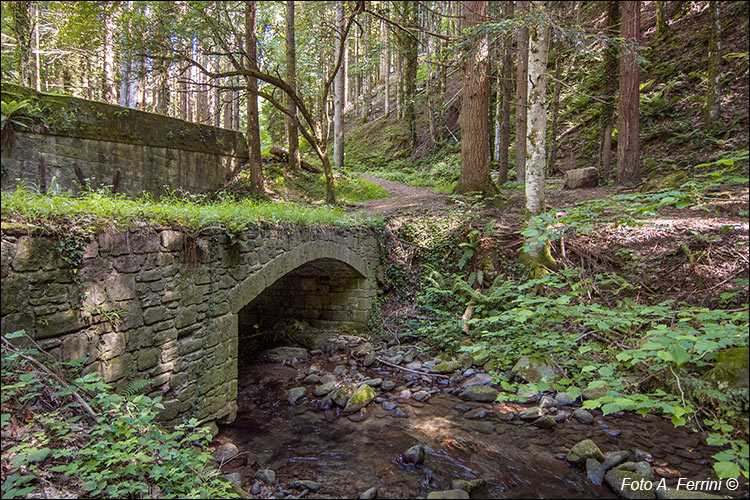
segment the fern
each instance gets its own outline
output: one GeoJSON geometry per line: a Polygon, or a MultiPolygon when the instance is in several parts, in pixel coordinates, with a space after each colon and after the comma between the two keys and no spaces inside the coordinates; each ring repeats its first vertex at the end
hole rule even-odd
{"type": "Polygon", "coordinates": [[[122,389],[121,394],[124,396],[129,398],[142,392],[142,390],[150,386],[153,383],[149,380],[143,379],[135,379],[131,381],[122,389]]]}

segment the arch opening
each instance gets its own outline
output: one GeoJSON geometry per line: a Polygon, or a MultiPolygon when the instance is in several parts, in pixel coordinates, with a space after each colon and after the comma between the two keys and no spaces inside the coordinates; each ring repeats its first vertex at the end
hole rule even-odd
{"type": "Polygon", "coordinates": [[[308,348],[316,348],[321,332],[326,329],[359,330],[366,328],[369,306],[367,298],[366,278],[351,266],[339,260],[328,258],[319,258],[301,265],[287,273],[265,289],[238,311],[239,362],[249,359],[262,350],[283,345],[292,346],[296,344],[308,348]]]}

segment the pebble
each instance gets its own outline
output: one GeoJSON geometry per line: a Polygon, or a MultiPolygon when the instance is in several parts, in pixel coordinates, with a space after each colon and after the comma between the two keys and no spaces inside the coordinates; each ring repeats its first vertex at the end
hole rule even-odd
{"type": "Polygon", "coordinates": [[[317,373],[321,371],[319,367],[318,366],[313,364],[308,367],[308,372],[309,374],[313,374],[317,373]]]}
{"type": "Polygon", "coordinates": [[[522,420],[530,421],[535,420],[543,416],[544,414],[543,410],[538,407],[531,407],[523,410],[518,413],[518,417],[522,420]]]}
{"type": "Polygon", "coordinates": [[[425,458],[425,450],[424,445],[418,444],[413,446],[408,449],[402,454],[400,458],[402,463],[409,464],[418,465],[423,463],[425,458]]]}
{"type": "Polygon", "coordinates": [[[370,367],[375,361],[376,360],[376,356],[375,352],[369,352],[365,357],[363,361],[363,365],[366,367],[370,367]]]}
{"type": "Polygon", "coordinates": [[[220,463],[225,462],[239,454],[239,449],[235,444],[231,443],[227,443],[217,446],[212,454],[212,458],[215,462],[220,463]]]}
{"type": "Polygon", "coordinates": [[[471,376],[460,384],[462,388],[466,388],[474,386],[488,385],[492,382],[492,378],[489,374],[482,373],[471,376]]]}
{"type": "Polygon", "coordinates": [[[394,403],[390,401],[385,401],[383,402],[382,403],[382,408],[387,411],[391,411],[397,408],[397,404],[394,403]]]}
{"type": "Polygon", "coordinates": [[[393,413],[393,417],[396,418],[407,418],[407,415],[400,409],[402,408],[396,408],[394,412],[393,413]]]}
{"type": "Polygon", "coordinates": [[[582,409],[577,409],[573,412],[573,416],[580,422],[586,424],[594,424],[594,418],[592,414],[586,410],[582,409]]]}
{"type": "Polygon", "coordinates": [[[301,399],[307,395],[307,388],[303,387],[296,387],[291,389],[287,393],[287,400],[290,405],[294,405],[301,399]]]}
{"type": "Polygon", "coordinates": [[[381,385],[383,381],[381,378],[373,378],[371,379],[367,379],[363,381],[362,380],[362,384],[368,385],[372,387],[377,387],[381,385]]]}
{"type": "Polygon", "coordinates": [[[320,383],[322,384],[326,384],[330,382],[334,382],[338,379],[336,379],[336,375],[332,374],[327,374],[321,377],[320,378],[320,383]]]}
{"type": "Polygon", "coordinates": [[[430,397],[430,393],[426,391],[422,390],[417,392],[412,396],[414,400],[419,401],[417,402],[422,402],[426,400],[430,397]]]}
{"type": "Polygon", "coordinates": [[[311,491],[317,491],[323,488],[321,484],[311,480],[295,480],[288,484],[289,487],[295,489],[300,489],[305,488],[311,491]]]}
{"type": "Polygon", "coordinates": [[[324,383],[315,387],[312,393],[316,396],[323,396],[329,394],[334,388],[337,382],[333,381],[329,381],[331,382],[324,383]]]}
{"type": "Polygon", "coordinates": [[[633,451],[633,458],[635,462],[645,461],[650,463],[653,462],[653,456],[649,452],[636,448],[633,451]]]}
{"type": "Polygon", "coordinates": [[[395,387],[395,383],[391,380],[384,380],[381,384],[381,389],[384,391],[390,391],[395,387]]]}
{"type": "Polygon", "coordinates": [[[438,500],[441,499],[470,499],[469,493],[461,489],[451,489],[453,490],[433,491],[427,494],[427,500],[434,499],[438,500]]]}
{"type": "Polygon", "coordinates": [[[556,407],[557,403],[555,399],[549,396],[545,395],[539,399],[539,400],[538,404],[540,408],[549,408],[556,407]]]}
{"type": "Polygon", "coordinates": [[[339,365],[334,368],[333,373],[333,374],[337,376],[341,376],[347,373],[348,369],[349,368],[345,365],[339,365]]]}
{"type": "Polygon", "coordinates": [[[567,420],[571,415],[571,412],[561,411],[556,413],[553,417],[554,419],[557,423],[561,423],[567,420]]]}
{"type": "Polygon", "coordinates": [[[554,418],[550,415],[545,415],[533,421],[533,425],[545,429],[549,429],[555,426],[556,422],[554,418]]]}
{"type": "Polygon", "coordinates": [[[602,465],[605,471],[618,465],[628,459],[631,454],[627,451],[617,451],[613,452],[609,452],[604,455],[605,459],[602,465]]]}
{"type": "Polygon", "coordinates": [[[368,500],[375,499],[377,495],[378,491],[378,487],[376,486],[368,489],[359,495],[359,499],[368,500]]]}
{"type": "Polygon", "coordinates": [[[304,378],[303,381],[304,384],[319,384],[320,382],[320,378],[317,374],[313,373],[304,378]]]}
{"type": "Polygon", "coordinates": [[[464,418],[477,420],[482,419],[486,417],[488,413],[487,409],[483,408],[476,408],[469,411],[464,414],[464,418]]]}
{"type": "Polygon", "coordinates": [[[605,431],[604,432],[611,436],[616,437],[620,435],[621,433],[621,431],[616,429],[605,429],[605,431]]]}
{"type": "Polygon", "coordinates": [[[410,390],[406,389],[403,389],[398,393],[397,398],[402,399],[407,399],[411,398],[412,394],[410,390]]]}
{"type": "Polygon", "coordinates": [[[465,406],[461,405],[457,405],[453,407],[460,412],[466,412],[470,410],[472,408],[465,406]]]}
{"type": "Polygon", "coordinates": [[[393,364],[400,364],[403,360],[403,356],[399,354],[396,355],[388,359],[389,362],[393,364]]]}
{"type": "Polygon", "coordinates": [[[407,364],[406,365],[405,367],[412,370],[418,370],[422,368],[422,362],[417,360],[418,361],[413,361],[407,364]]]}
{"type": "Polygon", "coordinates": [[[261,487],[262,485],[260,481],[255,481],[251,487],[250,486],[249,492],[254,495],[259,495],[261,492],[261,487]]]}
{"type": "Polygon", "coordinates": [[[274,471],[270,469],[259,469],[256,473],[255,477],[261,481],[267,484],[273,484],[276,480],[276,475],[274,471]]]}

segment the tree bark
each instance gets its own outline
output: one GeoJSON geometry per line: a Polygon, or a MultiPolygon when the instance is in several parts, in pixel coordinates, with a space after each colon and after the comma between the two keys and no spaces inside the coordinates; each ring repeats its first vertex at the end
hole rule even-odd
{"type": "MultiPolygon", "coordinates": [[[[246,78],[247,88],[247,137],[249,152],[249,162],[252,192],[256,194],[264,194],[264,184],[262,166],[260,136],[258,114],[257,78],[248,74],[246,78]]],[[[256,33],[256,1],[250,0],[245,2],[245,41],[246,63],[249,68],[257,70],[256,33]]]]}
{"type": "MultiPolygon", "coordinates": [[[[507,181],[510,131],[510,113],[512,101],[511,95],[512,89],[512,41],[510,35],[505,35],[503,43],[503,50],[502,69],[499,73],[501,85],[502,111],[502,117],[500,127],[500,136],[497,146],[496,156],[498,163],[498,178],[497,183],[501,186],[507,181]]],[[[503,14],[505,19],[512,19],[513,15],[513,2],[508,1],[503,3],[503,14]]]]}
{"type": "MultiPolygon", "coordinates": [[[[385,80],[385,94],[384,113],[386,118],[391,114],[391,87],[390,83],[391,65],[391,56],[390,29],[388,25],[384,23],[386,52],[385,73],[384,82],[385,80]]],[[[388,17],[390,12],[387,4],[385,16],[388,17]]]]}
{"type": "MultiPolygon", "coordinates": [[[[295,9],[294,1],[286,0],[286,79],[291,88],[296,92],[296,59],[294,15],[295,9]]],[[[300,170],[301,157],[299,146],[299,137],[297,127],[295,121],[290,117],[296,115],[296,105],[287,96],[288,107],[290,116],[285,117],[289,153],[288,157],[289,167],[291,171],[295,172],[300,170]]]]}
{"type": "Polygon", "coordinates": [[[656,29],[657,38],[666,35],[669,31],[669,27],[667,23],[665,8],[666,1],[655,1],[656,15],[656,23],[657,31],[656,29]]]}
{"type": "Polygon", "coordinates": [[[32,2],[32,6],[34,21],[33,29],[34,37],[34,41],[33,48],[35,65],[34,82],[36,90],[41,92],[41,72],[40,49],[39,2],[37,1],[32,2]]]}
{"type": "MultiPolygon", "coordinates": [[[[343,167],[345,159],[344,154],[343,104],[344,100],[345,75],[343,69],[339,68],[335,76],[334,99],[334,149],[333,165],[337,168],[343,167]]],[[[337,53],[342,52],[344,41],[343,35],[344,23],[344,3],[340,0],[336,0],[336,7],[337,47],[337,53]]]]}
{"type": "Polygon", "coordinates": [[[720,2],[713,0],[709,2],[709,7],[711,15],[709,30],[708,55],[707,85],[706,100],[704,111],[704,121],[707,125],[719,119],[720,115],[720,73],[721,53],[720,38],[721,34],[720,11],[720,2]]]}
{"type": "MultiPolygon", "coordinates": [[[[529,31],[528,27],[524,27],[519,30],[518,35],[516,101],[516,169],[518,182],[523,184],[525,181],[525,168],[527,157],[526,151],[527,119],[528,66],[529,36],[529,31]]],[[[529,10],[529,1],[518,1],[519,13],[525,17],[529,10]]],[[[524,25],[526,21],[524,18],[524,25]]]]}
{"type": "MultiPolygon", "coordinates": [[[[485,34],[480,36],[473,43],[468,58],[464,64],[463,93],[461,112],[461,172],[455,191],[461,193],[479,191],[487,195],[494,195],[497,190],[490,177],[489,160],[489,90],[488,63],[489,53],[488,38],[485,34]]],[[[464,26],[468,28],[486,21],[488,5],[488,1],[468,1],[463,3],[464,26]]]]}
{"type": "MultiPolygon", "coordinates": [[[[404,102],[404,120],[409,131],[410,143],[410,152],[412,153],[416,150],[417,137],[416,122],[415,103],[418,50],[416,36],[403,35],[406,43],[405,51],[406,61],[404,76],[405,81],[404,102]]],[[[406,17],[407,27],[412,28],[417,28],[417,1],[411,0],[406,3],[405,9],[407,9],[406,17]]]]}
{"type": "Polygon", "coordinates": [[[615,95],[617,88],[618,50],[615,39],[618,33],[619,15],[619,1],[612,0],[608,3],[607,16],[607,27],[605,32],[608,37],[604,51],[603,74],[605,80],[603,88],[603,98],[605,102],[602,106],[600,125],[601,133],[598,162],[599,177],[601,182],[607,182],[611,176],[611,151],[612,135],[614,124],[614,113],[615,95]]]}
{"type": "Polygon", "coordinates": [[[641,178],[640,159],[639,128],[639,69],[636,48],[640,38],[640,1],[622,2],[622,11],[621,34],[626,45],[621,52],[620,64],[618,120],[618,185],[637,184],[641,178]]]}
{"type": "Polygon", "coordinates": [[[561,89],[561,80],[562,74],[561,65],[561,42],[557,42],[555,49],[555,81],[553,101],[552,117],[552,121],[550,133],[549,148],[549,152],[547,160],[547,167],[546,171],[548,176],[552,175],[555,167],[557,151],[557,142],[556,138],[558,125],[559,105],[561,89]]]}
{"type": "Polygon", "coordinates": [[[102,91],[102,97],[104,101],[110,104],[117,104],[117,94],[115,85],[114,68],[114,41],[115,25],[112,12],[105,7],[104,17],[104,23],[105,31],[104,35],[103,54],[102,91]]]}
{"type": "MultiPolygon", "coordinates": [[[[527,138],[526,142],[528,157],[526,164],[525,193],[525,214],[528,228],[535,228],[536,221],[533,217],[542,214],[545,209],[545,198],[544,185],[545,181],[546,133],[546,71],[549,47],[550,27],[548,22],[544,21],[533,25],[529,29],[529,55],[528,70],[529,88],[528,97],[527,138]]],[[[536,234],[525,236],[522,259],[532,273],[544,272],[542,268],[554,268],[555,264],[549,253],[548,242],[539,242],[538,235],[542,232],[537,229],[536,234]]]]}

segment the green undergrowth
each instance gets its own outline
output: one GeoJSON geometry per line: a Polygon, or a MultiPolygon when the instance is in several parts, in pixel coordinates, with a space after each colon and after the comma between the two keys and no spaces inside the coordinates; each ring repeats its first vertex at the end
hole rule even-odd
{"type": "Polygon", "coordinates": [[[199,427],[197,420],[191,419],[169,431],[153,420],[163,407],[160,396],[152,398],[138,393],[137,385],[119,395],[95,373],[79,374],[78,362],[56,363],[20,331],[4,335],[2,349],[2,424],[3,440],[2,463],[3,475],[2,498],[36,497],[91,498],[238,498],[231,486],[210,463],[210,453],[206,450],[210,437],[209,429],[199,427]],[[20,340],[27,348],[17,347],[12,343],[20,340]]]}
{"type": "MultiPolygon", "coordinates": [[[[277,162],[273,162],[263,168],[267,187],[285,200],[309,203],[320,202],[325,199],[326,195],[325,179],[323,175],[310,172],[304,170],[294,175],[289,174],[285,164],[281,164],[277,162]]],[[[335,193],[338,203],[350,204],[389,197],[389,193],[384,188],[353,175],[336,172],[334,176],[335,193]]]]}
{"type": "Polygon", "coordinates": [[[377,224],[377,220],[358,215],[348,215],[341,207],[311,206],[294,203],[273,203],[246,199],[238,201],[228,195],[215,202],[203,196],[180,196],[174,193],[155,202],[148,196],[129,198],[122,195],[112,195],[103,190],[83,192],[76,196],[65,194],[41,194],[27,186],[19,186],[14,192],[3,192],[1,215],[4,223],[22,224],[29,229],[54,232],[73,225],[90,232],[171,227],[196,236],[204,231],[221,230],[233,234],[265,224],[288,224],[304,226],[323,225],[362,227],[377,224]]]}

